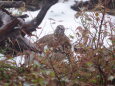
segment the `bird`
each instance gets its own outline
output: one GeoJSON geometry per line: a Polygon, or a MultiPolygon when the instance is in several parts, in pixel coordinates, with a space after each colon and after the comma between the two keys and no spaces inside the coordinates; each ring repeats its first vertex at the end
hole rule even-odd
{"type": "Polygon", "coordinates": [[[47,45],[48,50],[51,50],[50,57],[49,55],[50,58],[54,57],[55,58],[56,56],[56,60],[58,57],[59,59],[61,55],[63,59],[64,56],[65,58],[70,55],[67,54],[69,54],[71,50],[71,46],[70,39],[66,36],[64,32],[65,32],[65,27],[62,25],[58,25],[55,30],[54,33],[43,36],[43,37],[36,41],[36,43],[35,43],[39,49],[39,52],[40,50],[42,54],[42,52],[45,53],[45,48],[47,45]]]}

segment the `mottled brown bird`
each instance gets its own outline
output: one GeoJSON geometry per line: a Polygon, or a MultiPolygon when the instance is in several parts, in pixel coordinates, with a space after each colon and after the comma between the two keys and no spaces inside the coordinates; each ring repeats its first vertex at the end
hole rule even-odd
{"type": "Polygon", "coordinates": [[[65,59],[68,55],[68,52],[69,54],[71,50],[71,46],[69,38],[64,34],[65,30],[64,26],[62,25],[58,25],[55,30],[53,34],[49,34],[44,36],[37,41],[36,44],[40,50],[41,52],[45,52],[46,45],[47,47],[47,48],[51,50],[52,52],[52,54],[50,54],[51,59],[53,56],[55,58],[56,56],[56,60],[59,56],[59,58],[63,57],[61,58],[65,57],[65,59]],[[59,54],[61,55],[58,55],[59,54]]]}
{"type": "Polygon", "coordinates": [[[45,46],[48,46],[46,47],[51,48],[55,49],[60,47],[64,47],[62,48],[66,47],[67,48],[71,48],[71,46],[69,38],[64,34],[65,30],[64,26],[62,25],[58,25],[56,28],[56,29],[53,34],[49,34],[44,36],[41,38],[36,42],[37,46],[39,46],[40,50],[43,51],[45,46]]]}

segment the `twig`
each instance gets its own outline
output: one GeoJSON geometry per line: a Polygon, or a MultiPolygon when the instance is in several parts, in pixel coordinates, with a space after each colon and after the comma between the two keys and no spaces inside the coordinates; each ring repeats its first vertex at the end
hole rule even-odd
{"type": "Polygon", "coordinates": [[[58,86],[63,86],[61,82],[60,78],[57,73],[52,63],[52,61],[49,57],[49,61],[52,68],[55,74],[55,75],[58,80],[60,85],[58,86]]]}
{"type": "Polygon", "coordinates": [[[107,86],[107,80],[106,76],[104,72],[101,68],[100,65],[97,65],[97,68],[100,74],[102,81],[103,81],[103,85],[106,86],[107,86]]]}
{"type": "Polygon", "coordinates": [[[105,16],[105,8],[103,13],[102,11],[102,19],[99,27],[99,31],[97,43],[97,49],[99,46],[101,34],[102,26],[105,16]]]}

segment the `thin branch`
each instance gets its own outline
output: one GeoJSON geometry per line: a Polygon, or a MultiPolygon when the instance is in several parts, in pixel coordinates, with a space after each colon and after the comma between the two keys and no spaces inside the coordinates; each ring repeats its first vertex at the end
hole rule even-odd
{"type": "Polygon", "coordinates": [[[102,28],[103,23],[105,16],[105,8],[103,13],[102,11],[102,17],[101,22],[99,28],[98,38],[97,43],[97,49],[99,46],[100,40],[102,28]]]}
{"type": "Polygon", "coordinates": [[[99,72],[102,79],[103,83],[104,86],[107,86],[107,78],[104,72],[100,66],[101,65],[97,65],[97,68],[99,72]]]}
{"type": "Polygon", "coordinates": [[[63,86],[61,82],[61,80],[57,73],[57,72],[54,67],[51,59],[49,57],[49,61],[52,68],[55,74],[55,77],[58,79],[60,86],[63,86]]]}

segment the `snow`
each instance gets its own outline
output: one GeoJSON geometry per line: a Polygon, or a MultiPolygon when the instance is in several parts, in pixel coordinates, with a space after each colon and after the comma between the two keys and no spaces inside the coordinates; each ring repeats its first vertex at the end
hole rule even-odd
{"type": "MultiPolygon", "coordinates": [[[[56,4],[50,8],[41,24],[38,26],[42,28],[43,29],[39,29],[35,32],[33,33],[35,34],[40,38],[45,35],[48,34],[53,33],[57,25],[64,25],[65,29],[66,27],[66,32],[64,33],[68,36],[71,35],[75,35],[73,34],[75,30],[75,29],[78,25],[75,20],[74,16],[76,12],[71,9],[70,7],[73,3],[74,5],[74,1],[71,1],[63,3],[62,1],[56,4]]],[[[27,12],[28,16],[29,15],[31,16],[27,19],[26,20],[26,21],[30,20],[36,16],[38,12],[38,11],[34,12],[27,12]]],[[[32,37],[32,40],[36,40],[35,38],[33,39],[32,37]]]]}
{"type": "Polygon", "coordinates": [[[3,54],[0,54],[0,61],[5,60],[6,59],[3,54]]]}

